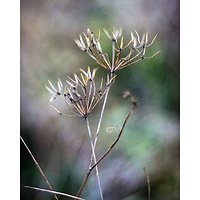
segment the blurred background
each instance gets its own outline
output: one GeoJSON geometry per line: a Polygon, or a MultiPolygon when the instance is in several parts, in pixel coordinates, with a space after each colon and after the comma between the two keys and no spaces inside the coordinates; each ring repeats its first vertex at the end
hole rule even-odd
{"type": "MultiPolygon", "coordinates": [[[[117,0],[113,1],[101,0],[42,0],[38,1],[32,0],[21,0],[21,135],[42,167],[54,189],[55,190],[75,195],[88,168],[91,152],[84,120],[80,118],[59,116],[49,105],[50,93],[45,89],[48,79],[55,83],[59,77],[64,82],[67,76],[78,72],[80,68],[86,69],[87,66],[98,67],[96,63],[77,47],[74,41],[84,31],[89,28],[96,33],[104,28],[112,31],[112,27],[122,28],[127,42],[130,37],[130,31],[137,30],[140,34],[148,30],[150,38],[157,34],[159,34],[153,46],[147,52],[147,56],[160,49],[161,53],[152,59],[144,61],[120,71],[109,96],[101,130],[101,136],[98,143],[97,152],[98,158],[107,149],[117,135],[118,127],[121,126],[130,106],[122,97],[123,91],[129,89],[138,100],[137,112],[130,119],[118,144],[99,166],[100,176],[105,200],[144,200],[148,198],[146,177],[143,169],[145,166],[149,174],[151,185],[151,199],[158,200],[176,200],[180,199],[179,190],[179,113],[179,71],[180,67],[179,56],[179,0],[129,0],[123,1],[117,0]],[[112,133],[106,133],[106,127],[116,127],[112,133]]],[[[21,199],[28,200],[46,200],[55,198],[50,194],[24,188],[25,185],[48,188],[27,151],[21,142],[21,199]]],[[[89,200],[99,199],[98,190],[94,173],[92,173],[81,197],[89,200]]],[[[91,115],[92,130],[95,131],[100,109],[100,104],[91,115]]],[[[104,35],[102,30],[102,43],[105,51],[110,51],[110,42],[104,35]]],[[[101,77],[105,71],[99,68],[96,76],[101,77]]],[[[59,199],[68,199],[60,196],[59,199]]]]}

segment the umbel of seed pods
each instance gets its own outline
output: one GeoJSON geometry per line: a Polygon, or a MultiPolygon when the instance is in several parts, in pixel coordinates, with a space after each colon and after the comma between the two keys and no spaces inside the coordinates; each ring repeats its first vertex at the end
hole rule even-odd
{"type": "Polygon", "coordinates": [[[100,31],[99,29],[98,37],[95,37],[94,33],[89,29],[88,28],[86,33],[83,32],[83,36],[81,35],[80,34],[79,39],[75,40],[76,43],[80,49],[84,51],[100,65],[106,69],[113,73],[130,65],[138,62],[141,60],[154,57],[155,55],[159,53],[159,51],[155,53],[151,56],[149,57],[145,57],[146,49],[152,45],[155,40],[157,36],[156,34],[151,41],[152,42],[149,42],[148,33],[144,33],[141,38],[139,35],[135,30],[135,33],[131,32],[130,36],[130,40],[125,46],[124,43],[124,38],[122,35],[122,29],[117,30],[113,29],[113,32],[109,33],[108,31],[104,29],[104,32],[107,36],[112,42],[113,46],[113,50],[112,55],[113,53],[112,61],[110,61],[108,54],[102,50],[101,44],[100,41],[100,31]],[[128,54],[127,52],[125,56],[121,56],[124,55],[128,48],[128,54]]]}
{"type": "MultiPolygon", "coordinates": [[[[103,85],[103,78],[99,85],[98,89],[96,88],[95,77],[97,69],[91,70],[89,66],[86,72],[80,68],[80,75],[74,74],[74,78],[68,77],[67,85],[64,87],[60,79],[58,79],[57,88],[48,80],[50,87],[46,86],[47,90],[52,94],[50,101],[51,102],[57,98],[58,96],[63,98],[66,104],[68,109],[72,115],[67,116],[81,116],[86,117],[95,107],[109,88],[110,85],[114,83],[115,77],[116,77],[115,72],[126,67],[130,65],[138,62],[144,59],[152,58],[161,51],[159,51],[150,56],[149,57],[145,56],[147,48],[151,46],[156,39],[157,35],[155,35],[149,43],[148,33],[144,33],[141,38],[137,32],[131,32],[130,37],[130,41],[124,46],[124,39],[122,35],[122,29],[117,30],[113,29],[113,32],[109,33],[108,31],[104,29],[104,32],[111,41],[112,43],[112,58],[110,59],[107,53],[103,51],[101,46],[100,39],[100,29],[97,38],[93,32],[88,29],[87,28],[87,32],[79,36],[79,39],[75,40],[75,41],[79,48],[85,52],[101,66],[109,71],[107,75],[107,79],[106,84],[103,85]]],[[[64,115],[58,109],[51,105],[59,114],[64,115]]]]}
{"type": "MultiPolygon", "coordinates": [[[[60,78],[57,83],[57,88],[49,81],[48,80],[50,87],[46,86],[46,88],[52,95],[50,99],[50,103],[54,100],[58,97],[59,97],[63,98],[67,106],[69,111],[76,116],[80,116],[85,117],[92,111],[104,95],[109,84],[111,84],[112,80],[107,79],[107,80],[106,84],[103,84],[103,80],[102,78],[97,90],[95,81],[95,77],[97,69],[93,69],[92,72],[89,66],[86,72],[82,69],[80,69],[80,75],[74,74],[74,77],[72,78],[68,76],[67,83],[65,87],[64,88],[60,78]]],[[[64,113],[61,113],[58,109],[53,106],[52,106],[54,109],[62,115],[64,113]]]]}

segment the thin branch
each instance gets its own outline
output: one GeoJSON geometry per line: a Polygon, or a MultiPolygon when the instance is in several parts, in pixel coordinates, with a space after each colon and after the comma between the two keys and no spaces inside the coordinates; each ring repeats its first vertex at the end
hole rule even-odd
{"type": "Polygon", "coordinates": [[[86,175],[85,175],[80,187],[77,193],[77,196],[80,196],[83,190],[84,189],[88,179],[91,172],[90,167],[89,168],[86,175]]]}
{"type": "MultiPolygon", "coordinates": [[[[103,104],[101,111],[99,120],[95,136],[94,143],[94,149],[95,149],[99,135],[99,133],[103,117],[104,112],[108,97],[109,92],[112,84],[109,84],[107,89],[106,92],[103,104]]],[[[108,76],[110,77],[108,81],[109,83],[113,78],[114,77],[115,77],[113,73],[110,73],[108,76]]],[[[92,160],[91,163],[92,165],[92,160]]],[[[90,166],[91,168],[91,165],[90,166]]]]}
{"type": "MultiPolygon", "coordinates": [[[[92,136],[91,130],[89,122],[88,117],[86,117],[86,122],[89,136],[91,148],[92,148],[92,154],[94,162],[95,164],[96,162],[96,158],[94,146],[92,136]]],[[[99,189],[101,200],[103,200],[102,188],[101,187],[100,179],[99,175],[98,168],[99,167],[95,166],[96,171],[96,175],[99,189]]]]}
{"type": "MultiPolygon", "coordinates": [[[[53,191],[53,189],[48,180],[43,171],[38,163],[30,150],[21,136],[20,137],[20,138],[24,145],[28,151],[30,155],[32,158],[32,159],[34,162],[40,173],[44,179],[51,191],[53,191]]],[[[58,200],[58,199],[55,193],[54,195],[55,199],[58,200]]]]}
{"type": "Polygon", "coordinates": [[[40,191],[49,193],[53,193],[55,195],[56,194],[64,196],[75,199],[80,200],[85,200],[82,198],[78,197],[64,193],[51,190],[49,190],[41,188],[34,187],[28,186],[23,186],[26,188],[32,189],[40,191]]]}
{"type": "MultiPolygon", "coordinates": [[[[103,104],[101,111],[99,120],[95,136],[94,143],[94,149],[95,149],[99,135],[99,133],[102,121],[105,108],[107,100],[108,95],[111,85],[109,85],[107,90],[105,96],[103,104]]],[[[90,163],[89,166],[88,170],[86,174],[78,191],[77,196],[79,196],[82,192],[85,186],[91,172],[91,170],[90,170],[92,166],[93,162],[93,155],[91,155],[90,163]]]]}
{"type": "Polygon", "coordinates": [[[80,195],[85,186],[90,175],[90,174],[95,167],[104,159],[113,148],[116,144],[120,138],[127,122],[129,118],[132,113],[134,114],[136,106],[135,105],[134,103],[130,111],[127,115],[124,121],[121,129],[116,139],[109,148],[104,154],[92,167],[91,163],[92,165],[92,158],[91,161],[90,166],[87,172],[87,173],[84,178],[78,193],[80,195]]]}
{"type": "Polygon", "coordinates": [[[74,117],[83,117],[77,113],[76,113],[72,115],[63,113],[57,109],[57,108],[50,104],[51,107],[59,114],[63,116],[74,117]]]}
{"type": "Polygon", "coordinates": [[[130,111],[127,115],[124,121],[121,129],[117,137],[110,147],[108,149],[100,159],[90,168],[91,172],[94,168],[95,167],[104,159],[113,148],[117,143],[119,140],[124,130],[126,124],[129,118],[132,113],[134,114],[136,106],[135,108],[135,105],[133,105],[132,109],[130,111]]]}
{"type": "Polygon", "coordinates": [[[150,182],[149,175],[145,167],[144,166],[144,170],[146,177],[146,178],[148,189],[148,200],[150,200],[150,192],[151,194],[150,182]]]}
{"type": "Polygon", "coordinates": [[[95,136],[94,143],[94,147],[95,149],[96,145],[99,135],[99,133],[102,121],[105,108],[108,96],[111,86],[112,85],[109,85],[107,90],[105,96],[103,104],[101,111],[99,120],[95,136]]]}

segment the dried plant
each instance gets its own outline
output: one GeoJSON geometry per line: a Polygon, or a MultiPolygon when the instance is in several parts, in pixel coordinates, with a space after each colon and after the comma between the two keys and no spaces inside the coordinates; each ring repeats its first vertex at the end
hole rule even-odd
{"type": "MultiPolygon", "coordinates": [[[[87,117],[92,111],[104,95],[106,91],[106,87],[103,87],[103,78],[101,81],[98,88],[96,86],[95,77],[97,69],[93,69],[92,73],[89,66],[86,72],[82,69],[80,69],[81,72],[79,76],[76,74],[74,74],[74,78],[72,78],[68,76],[68,80],[66,80],[67,83],[64,89],[63,85],[60,79],[57,81],[58,89],[56,89],[50,81],[48,81],[50,86],[51,86],[51,90],[47,85],[46,87],[48,91],[52,94],[50,101],[51,102],[57,98],[57,97],[61,97],[64,101],[66,104],[69,111],[76,116],[78,116],[87,117]]],[[[105,85],[109,85],[112,81],[108,81],[105,85]]],[[[58,111],[55,107],[53,108],[58,111]]],[[[61,111],[59,113],[62,115],[61,111]]]]}
{"type": "MultiPolygon", "coordinates": [[[[124,45],[124,38],[122,33],[122,29],[113,29],[112,33],[105,30],[103,31],[111,42],[112,52],[111,58],[109,58],[108,53],[103,50],[100,40],[101,34],[99,29],[98,37],[88,28],[85,34],[84,31],[75,42],[81,50],[85,52],[102,67],[108,71],[105,79],[101,79],[100,83],[97,84],[96,77],[97,68],[92,69],[88,66],[87,70],[80,69],[80,74],[74,74],[73,78],[68,76],[66,82],[65,86],[59,78],[57,82],[57,87],[53,85],[50,81],[48,81],[49,85],[45,87],[51,94],[50,101],[51,107],[61,115],[82,117],[85,120],[91,148],[91,158],[88,170],[77,193],[76,199],[80,199],[81,194],[93,169],[95,169],[99,192],[101,200],[103,200],[103,193],[99,174],[98,165],[110,152],[113,149],[120,139],[129,118],[131,114],[134,114],[137,106],[137,102],[134,96],[128,91],[124,91],[123,97],[129,100],[132,106],[124,121],[116,138],[104,154],[97,160],[96,153],[96,147],[98,140],[103,117],[109,92],[116,79],[116,72],[145,59],[149,59],[152,58],[159,53],[159,51],[150,56],[145,56],[148,49],[154,42],[157,36],[156,34],[149,43],[148,33],[144,33],[141,37],[136,31],[130,33],[130,39],[128,43],[124,45]],[[100,110],[100,115],[97,123],[95,135],[93,135],[91,130],[89,117],[95,108],[101,101],[102,98],[103,100],[102,106],[100,110]],[[66,105],[68,113],[63,113],[51,103],[58,98],[61,98],[66,105]]],[[[47,192],[53,193],[52,186],[47,192]]],[[[36,190],[46,191],[43,189],[38,189],[36,190]]],[[[28,186],[29,188],[36,189],[36,188],[28,186]]],[[[60,193],[54,192],[54,195],[60,193]]]]}
{"type": "MultiPolygon", "coordinates": [[[[75,41],[79,48],[85,52],[101,66],[108,70],[107,78],[111,80],[116,77],[115,73],[119,70],[143,60],[152,58],[161,51],[156,52],[150,56],[145,56],[147,48],[151,46],[154,42],[157,36],[157,35],[154,36],[150,43],[148,43],[148,33],[144,33],[141,38],[135,30],[135,35],[131,31],[131,38],[128,44],[124,45],[123,40],[124,40],[122,34],[122,29],[114,29],[111,33],[104,29],[105,33],[111,42],[112,48],[112,58],[110,59],[107,53],[103,51],[100,42],[100,29],[97,38],[94,33],[88,29],[86,33],[83,32],[83,38],[80,34],[79,39],[75,40],[75,41]],[[121,56],[129,48],[129,53],[124,57],[121,56]]],[[[106,104],[111,85],[109,85],[106,92],[103,105],[101,111],[97,128],[94,141],[94,148],[95,148],[98,140],[99,134],[100,129],[106,104]]],[[[88,178],[93,164],[92,155],[91,159],[87,174],[84,179],[77,195],[80,195],[88,178]]]]}
{"type": "Polygon", "coordinates": [[[131,32],[130,36],[130,40],[125,46],[124,43],[124,38],[122,35],[122,29],[117,30],[113,29],[113,32],[109,33],[108,31],[104,29],[104,31],[108,38],[111,40],[112,44],[112,60],[109,59],[108,54],[103,51],[101,46],[100,39],[100,29],[99,32],[98,37],[96,38],[93,32],[88,29],[87,28],[87,32],[82,34],[84,35],[83,36],[79,35],[79,39],[75,40],[76,43],[80,49],[84,51],[100,65],[111,72],[111,73],[115,73],[115,72],[128,66],[136,63],[144,59],[151,58],[153,58],[157,53],[158,55],[159,51],[148,57],[145,57],[146,52],[147,48],[151,46],[155,40],[157,36],[157,35],[154,36],[150,43],[149,42],[148,33],[144,33],[141,38],[139,35],[135,30],[135,33],[131,32]],[[125,52],[126,48],[127,49],[129,50],[128,54],[124,57],[122,57],[122,53],[125,52]]]}

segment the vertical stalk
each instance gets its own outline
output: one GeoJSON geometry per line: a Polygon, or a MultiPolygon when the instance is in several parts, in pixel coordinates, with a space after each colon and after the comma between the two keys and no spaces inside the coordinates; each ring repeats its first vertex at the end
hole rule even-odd
{"type": "MultiPolygon", "coordinates": [[[[96,162],[96,158],[94,146],[92,136],[91,130],[89,122],[88,117],[84,118],[86,119],[86,121],[89,137],[90,143],[92,151],[92,156],[95,164],[96,162]]],[[[100,193],[101,200],[103,200],[103,196],[102,191],[100,180],[99,173],[97,165],[95,168],[96,172],[97,181],[99,189],[99,193],[100,193]]]]}
{"type": "MultiPolygon", "coordinates": [[[[104,112],[107,100],[108,95],[111,87],[111,85],[110,83],[106,92],[102,108],[100,115],[99,121],[98,123],[97,130],[95,136],[94,145],[94,149],[96,146],[96,145],[98,138],[101,125],[101,124],[103,117],[104,112]]],[[[112,63],[111,70],[109,76],[110,76],[110,80],[111,80],[114,74],[113,73],[114,68],[115,54],[115,42],[113,39],[112,44],[112,63]]]]}
{"type": "MultiPolygon", "coordinates": [[[[93,149],[95,150],[99,135],[99,133],[102,121],[105,108],[108,96],[111,86],[111,84],[110,83],[106,92],[103,104],[100,115],[100,117],[99,119],[97,128],[93,145],[93,149]]],[[[84,178],[77,194],[78,197],[82,192],[82,190],[83,190],[88,179],[91,172],[91,168],[93,165],[92,166],[93,160],[93,153],[92,153],[90,162],[89,167],[87,173],[84,178]]],[[[115,65],[114,67],[115,61],[114,63],[115,59],[115,42],[113,39],[112,44],[112,65],[110,69],[110,75],[109,73],[110,80],[111,80],[114,74],[113,72],[115,65]]],[[[95,166],[96,162],[94,159],[94,164],[95,166]]]]}
{"type": "MultiPolygon", "coordinates": [[[[84,178],[77,194],[77,196],[80,196],[85,186],[91,172],[91,168],[93,165],[93,160],[94,156],[93,155],[93,151],[95,154],[95,149],[97,142],[99,134],[99,129],[100,131],[101,124],[103,117],[104,112],[106,103],[107,101],[108,94],[110,89],[110,86],[109,86],[107,91],[106,92],[102,108],[100,115],[99,121],[98,123],[97,130],[95,135],[94,144],[91,138],[90,140],[92,141],[91,148],[92,146],[92,153],[89,166],[87,173],[84,178]]],[[[94,160],[94,164],[96,164],[96,160],[94,160]]],[[[86,117],[86,123],[88,119],[86,117]]],[[[90,133],[91,135],[91,130],[90,133]]],[[[88,131],[89,133],[89,130],[88,131]]]]}
{"type": "Polygon", "coordinates": [[[98,138],[99,137],[99,133],[102,121],[105,108],[108,96],[110,89],[111,86],[109,85],[107,90],[105,96],[103,104],[101,111],[99,120],[95,136],[94,143],[94,149],[95,149],[98,138]]]}

